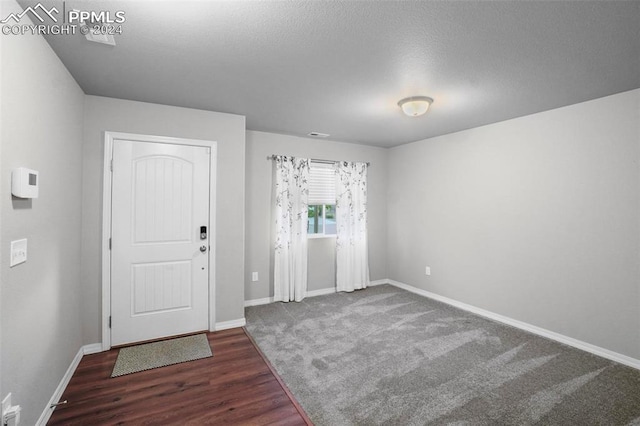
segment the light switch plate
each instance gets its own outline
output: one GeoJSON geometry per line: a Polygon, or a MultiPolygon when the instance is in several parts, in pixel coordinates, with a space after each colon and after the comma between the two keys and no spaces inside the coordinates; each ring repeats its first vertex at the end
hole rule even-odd
{"type": "Polygon", "coordinates": [[[252,272],[252,280],[253,282],[257,282],[259,280],[258,276],[258,272],[252,272]]]}
{"type": "Polygon", "coordinates": [[[26,262],[27,258],[27,239],[23,239],[19,240],[11,241],[10,262],[10,267],[12,267],[22,263],[26,262]]]}

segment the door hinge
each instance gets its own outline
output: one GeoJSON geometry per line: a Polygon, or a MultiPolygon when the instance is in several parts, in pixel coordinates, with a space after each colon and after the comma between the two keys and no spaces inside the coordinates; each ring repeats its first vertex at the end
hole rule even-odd
{"type": "Polygon", "coordinates": [[[113,171],[113,159],[111,159],[110,162],[110,171],[113,171]]]}
{"type": "Polygon", "coordinates": [[[109,316],[109,323],[108,325],[111,330],[112,324],[112,318],[113,317],[109,316]]]}
{"type": "Polygon", "coordinates": [[[110,251],[112,247],[112,240],[113,239],[109,238],[109,244],[108,242],[109,248],[110,251]]]}

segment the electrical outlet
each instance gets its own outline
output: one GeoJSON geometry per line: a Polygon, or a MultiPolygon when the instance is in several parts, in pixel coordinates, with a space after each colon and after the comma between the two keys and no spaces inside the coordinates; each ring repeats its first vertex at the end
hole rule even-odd
{"type": "Polygon", "coordinates": [[[426,266],[425,269],[425,275],[430,276],[431,274],[431,268],[428,266],[426,266]]]}
{"type": "Polygon", "coordinates": [[[2,425],[9,425],[18,426],[20,422],[20,416],[22,409],[19,405],[12,406],[12,394],[8,393],[6,397],[2,401],[2,411],[1,415],[2,425]]]}
{"type": "Polygon", "coordinates": [[[2,400],[2,415],[3,417],[5,413],[11,406],[11,398],[12,394],[10,393],[8,393],[6,397],[2,400]]]}
{"type": "Polygon", "coordinates": [[[259,278],[258,272],[252,272],[252,282],[256,282],[260,279],[259,278]]]}
{"type": "Polygon", "coordinates": [[[8,393],[6,397],[2,400],[2,411],[1,415],[2,425],[7,425],[18,426],[20,422],[20,416],[22,409],[19,405],[13,406],[11,404],[11,393],[8,393]]]}

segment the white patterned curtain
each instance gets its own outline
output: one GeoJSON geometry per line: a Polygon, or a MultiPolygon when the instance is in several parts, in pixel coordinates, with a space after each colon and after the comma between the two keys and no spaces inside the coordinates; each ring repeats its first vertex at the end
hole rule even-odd
{"type": "Polygon", "coordinates": [[[337,291],[343,291],[350,292],[354,290],[366,288],[369,283],[367,222],[367,164],[360,162],[339,162],[336,169],[337,173],[336,188],[336,214],[337,234],[336,259],[337,291]]]}
{"type": "Polygon", "coordinates": [[[307,234],[308,212],[308,188],[310,160],[285,156],[275,156],[276,169],[275,178],[275,216],[276,234],[275,238],[274,291],[274,300],[287,302],[292,301],[300,302],[305,297],[307,286],[307,234]]]}

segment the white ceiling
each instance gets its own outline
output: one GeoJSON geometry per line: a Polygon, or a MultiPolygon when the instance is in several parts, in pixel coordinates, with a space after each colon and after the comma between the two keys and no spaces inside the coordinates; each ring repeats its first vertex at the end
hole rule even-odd
{"type": "MultiPolygon", "coordinates": [[[[248,129],[297,135],[315,131],[331,134],[330,139],[389,147],[559,107],[640,87],[640,2],[636,1],[496,1],[453,2],[381,1],[260,1],[229,2],[217,1],[66,1],[65,9],[124,11],[126,16],[122,35],[116,35],[116,47],[90,43],[82,36],[47,36],[49,43],[87,94],[246,115],[248,129]],[[436,99],[426,116],[415,118],[405,117],[396,104],[399,99],[413,95],[426,95],[436,99]]],[[[62,8],[62,0],[41,2],[62,8]]],[[[35,2],[19,0],[24,8],[35,2]]]]}

